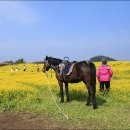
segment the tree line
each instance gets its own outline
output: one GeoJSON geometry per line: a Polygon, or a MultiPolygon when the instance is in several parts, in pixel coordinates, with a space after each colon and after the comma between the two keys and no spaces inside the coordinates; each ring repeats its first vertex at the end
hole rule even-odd
{"type": "MultiPolygon", "coordinates": [[[[114,59],[106,56],[100,55],[96,56],[95,56],[91,58],[90,59],[89,61],[93,62],[97,62],[102,61],[103,57],[104,58],[108,61],[118,61],[114,59]]],[[[11,61],[5,61],[1,63],[0,62],[0,66],[10,65],[15,64],[23,64],[27,62],[22,58],[19,58],[21,59],[17,59],[15,62],[11,61]]],[[[34,61],[36,62],[32,62],[35,64],[43,64],[43,61],[34,61]]]]}

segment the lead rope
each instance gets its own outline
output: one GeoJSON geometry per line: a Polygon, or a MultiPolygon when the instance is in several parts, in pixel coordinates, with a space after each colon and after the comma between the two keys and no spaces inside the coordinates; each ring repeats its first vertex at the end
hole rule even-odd
{"type": "Polygon", "coordinates": [[[51,69],[51,79],[52,77],[52,67],[51,69]]]}
{"type": "Polygon", "coordinates": [[[49,77],[48,73],[46,73],[46,77],[49,78],[53,78],[52,77],[52,70],[51,68],[51,73],[50,77],[49,77]]]}
{"type": "Polygon", "coordinates": [[[48,83],[48,87],[51,95],[53,99],[55,104],[59,110],[61,114],[62,114],[66,117],[67,121],[69,119],[68,116],[69,115],[66,115],[58,105],[51,90],[51,86],[49,80],[48,81],[48,76],[47,72],[45,72],[46,76],[46,79],[48,83]]]}

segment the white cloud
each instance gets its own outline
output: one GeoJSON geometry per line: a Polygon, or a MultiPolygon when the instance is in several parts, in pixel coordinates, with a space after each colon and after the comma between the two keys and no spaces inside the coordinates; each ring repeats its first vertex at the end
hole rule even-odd
{"type": "Polygon", "coordinates": [[[0,19],[2,20],[2,24],[4,20],[12,21],[17,23],[21,23],[28,24],[36,22],[37,18],[37,15],[35,11],[24,3],[23,2],[9,1],[0,1],[0,19]]]}

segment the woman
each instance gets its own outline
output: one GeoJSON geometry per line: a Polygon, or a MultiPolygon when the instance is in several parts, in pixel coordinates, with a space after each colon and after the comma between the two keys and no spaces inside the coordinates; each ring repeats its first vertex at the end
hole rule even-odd
{"type": "Polygon", "coordinates": [[[111,78],[113,74],[113,72],[111,68],[109,68],[111,67],[107,65],[107,60],[105,59],[102,60],[102,64],[98,69],[96,75],[98,80],[100,83],[100,91],[104,91],[104,84],[105,86],[107,91],[109,91],[110,87],[110,84],[111,78]]]}

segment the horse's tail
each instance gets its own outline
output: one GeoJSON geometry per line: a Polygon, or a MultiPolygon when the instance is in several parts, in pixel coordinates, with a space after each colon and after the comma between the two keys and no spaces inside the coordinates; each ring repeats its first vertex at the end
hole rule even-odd
{"type": "Polygon", "coordinates": [[[96,91],[96,68],[94,63],[90,62],[88,63],[90,70],[90,76],[91,74],[90,80],[90,84],[92,87],[95,93],[96,91]]]}

